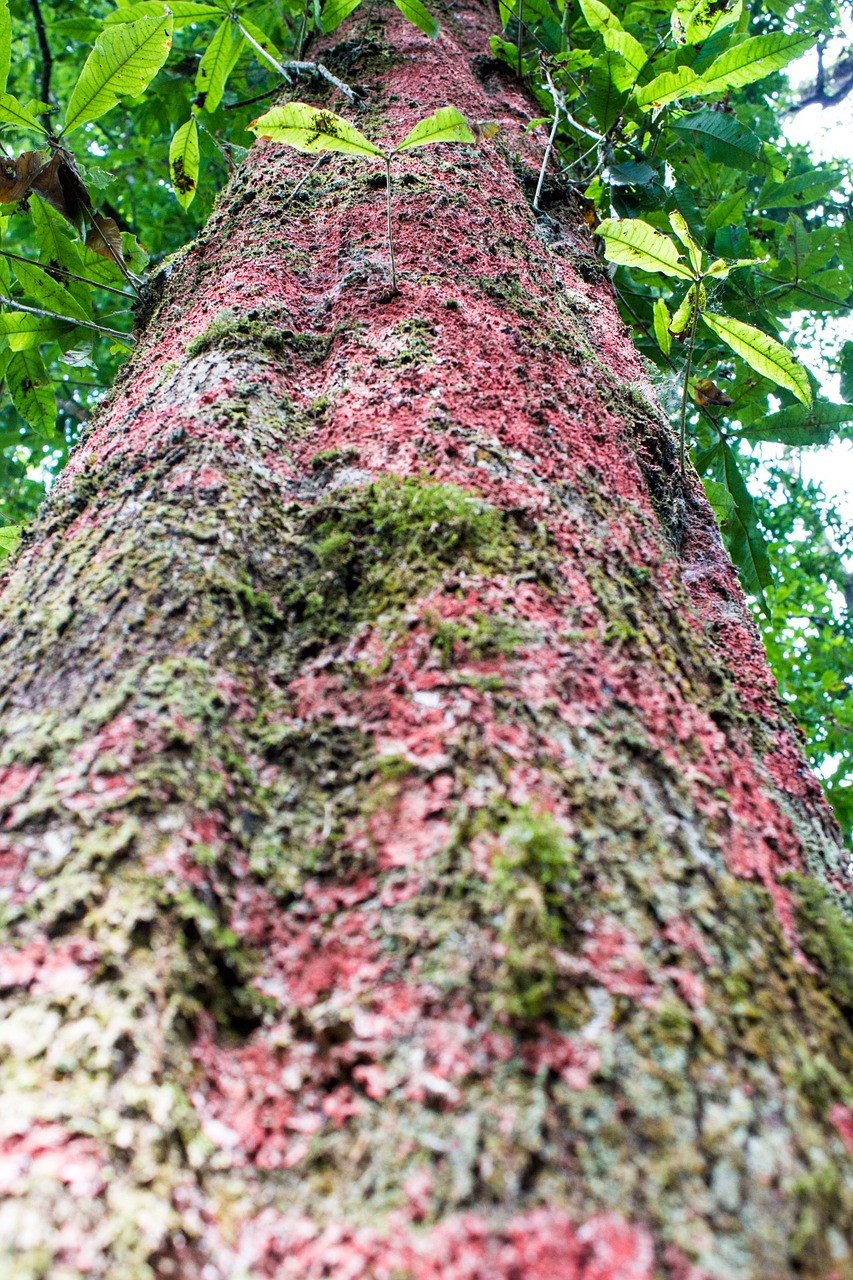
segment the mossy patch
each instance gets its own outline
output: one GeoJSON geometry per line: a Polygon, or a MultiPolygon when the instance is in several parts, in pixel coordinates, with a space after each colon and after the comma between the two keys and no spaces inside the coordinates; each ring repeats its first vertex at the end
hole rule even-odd
{"type": "Polygon", "coordinates": [[[300,573],[293,574],[281,597],[290,622],[328,643],[356,626],[406,606],[413,599],[427,591],[450,570],[471,573],[508,571],[533,559],[533,544],[505,513],[460,488],[419,479],[388,477],[359,488],[343,489],[308,513],[299,552],[306,562],[300,573]]]}
{"type": "Polygon", "coordinates": [[[275,324],[273,316],[264,317],[255,311],[243,314],[232,309],[224,309],[218,313],[207,329],[190,341],[186,349],[187,355],[194,357],[216,347],[225,350],[252,348],[270,351],[280,355],[296,354],[309,363],[320,363],[326,356],[338,329],[333,329],[326,333],[298,333],[284,325],[280,327],[275,324]]]}
{"type": "Polygon", "coordinates": [[[853,1014],[853,924],[832,900],[825,888],[816,880],[800,875],[792,874],[785,879],[796,891],[796,924],[804,952],[818,966],[825,977],[832,995],[849,1017],[853,1014]]]}

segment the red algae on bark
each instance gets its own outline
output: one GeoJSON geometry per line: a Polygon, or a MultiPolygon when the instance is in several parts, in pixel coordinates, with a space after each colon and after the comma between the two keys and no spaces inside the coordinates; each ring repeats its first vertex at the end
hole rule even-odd
{"type": "Polygon", "coordinates": [[[289,1277],[312,1280],[728,1280],[853,1278],[853,981],[849,868],[818,784],[807,770],[696,476],[681,477],[675,447],[570,196],[552,188],[547,226],[528,204],[542,147],[523,127],[537,110],[488,53],[489,8],[464,0],[431,44],[390,5],[328,39],[323,58],[364,89],[358,124],[383,143],[446,101],[502,130],[478,148],[436,148],[407,159],[393,199],[400,294],[388,291],[383,195],[359,161],[335,156],[290,199],[312,162],[267,142],[253,147],[200,238],[176,263],[136,355],[70,463],[5,583],[0,620],[0,696],[6,733],[0,761],[0,891],[4,908],[0,1246],[5,1276],[145,1280],[289,1277]]]}

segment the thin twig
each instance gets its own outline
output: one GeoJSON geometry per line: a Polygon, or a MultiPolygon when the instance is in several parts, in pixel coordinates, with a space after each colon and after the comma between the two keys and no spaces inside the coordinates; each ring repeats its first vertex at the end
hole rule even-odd
{"type": "Polygon", "coordinates": [[[45,309],[32,307],[10,298],[0,293],[0,303],[14,310],[44,318],[48,318],[98,332],[119,339],[123,342],[130,344],[135,340],[125,332],[111,329],[86,320],[67,316],[45,309]]]}
{"type": "Polygon", "coordinates": [[[243,36],[268,63],[278,71],[287,82],[291,84],[291,78],[288,74],[289,71],[314,73],[318,74],[327,80],[342,92],[352,101],[356,101],[356,94],[351,88],[331,73],[322,63],[309,61],[297,60],[289,61],[285,64],[280,63],[265,50],[262,45],[249,34],[235,15],[231,16],[243,36]]]}
{"type": "Polygon", "coordinates": [[[392,288],[394,295],[398,292],[393,245],[392,226],[391,195],[391,180],[390,157],[385,157],[386,169],[387,222],[392,284],[392,288]]]}
{"type": "Polygon", "coordinates": [[[554,119],[544,155],[532,206],[534,210],[538,211],[538,204],[541,193],[546,171],[552,148],[554,143],[559,122],[559,117],[562,104],[553,85],[550,75],[546,71],[546,78],[554,105],[554,119]]]}
{"type": "Polygon", "coordinates": [[[75,274],[60,267],[39,262],[25,256],[17,254],[0,248],[0,255],[15,261],[19,261],[37,268],[53,276],[59,275],[64,278],[83,283],[112,293],[124,298],[130,297],[127,293],[108,285],[75,274]]]}
{"type": "Polygon", "coordinates": [[[285,208],[291,203],[307,180],[325,163],[330,159],[330,153],[323,153],[309,171],[306,172],[296,185],[288,198],[285,202],[285,208]]]}
{"type": "Polygon", "coordinates": [[[40,98],[44,103],[49,104],[51,88],[51,81],[53,61],[39,0],[29,0],[29,5],[32,12],[42,60],[40,98]]]}
{"type": "Polygon", "coordinates": [[[264,92],[247,99],[232,103],[225,103],[221,104],[223,110],[233,110],[252,105],[272,97],[281,92],[284,83],[291,83],[288,81],[277,85],[264,92]]]}
{"type": "Polygon", "coordinates": [[[517,72],[519,80],[523,80],[523,53],[524,21],[524,0],[519,0],[518,19],[518,63],[517,72]]]}

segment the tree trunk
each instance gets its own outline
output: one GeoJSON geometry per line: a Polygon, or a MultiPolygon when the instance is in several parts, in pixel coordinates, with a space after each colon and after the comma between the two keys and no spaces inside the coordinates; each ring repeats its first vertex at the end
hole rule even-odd
{"type": "Polygon", "coordinates": [[[571,197],[531,213],[535,158],[521,129],[536,110],[486,51],[491,18],[484,3],[462,0],[434,45],[390,8],[372,25],[361,15],[325,56],[337,73],[368,88],[358,125],[381,143],[445,102],[503,127],[492,142],[418,151],[397,164],[394,217],[400,295],[390,294],[381,167],[335,156],[290,197],[314,160],[269,143],[255,145],[202,235],[173,268],[139,348],[53,493],[4,586],[1,641],[4,945],[0,1181],[4,1277],[215,1280],[610,1280],[853,1277],[853,973],[848,870],[831,814],[804,762],[696,476],[681,477],[673,442],[571,197]]]}

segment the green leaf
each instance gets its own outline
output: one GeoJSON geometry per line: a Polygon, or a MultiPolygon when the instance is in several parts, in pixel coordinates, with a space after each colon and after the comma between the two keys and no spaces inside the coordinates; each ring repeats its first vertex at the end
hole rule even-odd
{"type": "Polygon", "coordinates": [[[685,96],[702,92],[703,82],[690,67],[682,67],[675,71],[664,72],[635,91],[635,101],[640,108],[659,107],[685,96]]]}
{"type": "Polygon", "coordinates": [[[244,39],[236,24],[227,18],[216,31],[199,64],[196,76],[196,88],[200,97],[199,105],[209,112],[215,111],[220,104],[227,80],[236,65],[244,45],[244,39]]]}
{"type": "Polygon", "coordinates": [[[393,0],[397,7],[403,14],[408,21],[412,23],[431,39],[436,39],[440,31],[440,24],[419,0],[393,0]]]}
{"type": "Polygon", "coordinates": [[[581,9],[588,26],[595,32],[602,32],[606,30],[612,30],[619,31],[623,30],[622,24],[613,12],[600,0],[580,0],[581,9]]]}
{"type": "Polygon", "coordinates": [[[165,62],[172,44],[172,20],[171,15],[163,17],[146,17],[134,22],[107,28],[98,38],[82,70],[69,102],[64,129],[66,135],[88,122],[100,118],[116,105],[121,96],[135,97],[142,93],[165,62]]]}
{"type": "Polygon", "coordinates": [[[286,144],[308,154],[330,151],[384,158],[383,153],[351,124],[341,117],[308,104],[294,102],[272,109],[246,126],[259,137],[286,144]]]}
{"type": "MultiPolygon", "coordinates": [[[[744,587],[759,600],[763,612],[770,614],[763,589],[772,585],[772,573],[765,540],[758,526],[754,503],[741,474],[734,453],[725,442],[720,441],[698,455],[696,460],[697,468],[723,486],[731,499],[731,505],[723,524],[723,532],[731,558],[740,571],[744,587]]],[[[723,500],[714,506],[723,507],[723,500]]]]}
{"type": "Polygon", "coordinates": [[[670,355],[672,344],[672,340],[669,330],[671,318],[667,305],[663,298],[659,297],[655,299],[653,310],[653,321],[655,337],[661,350],[666,357],[670,355]]]}
{"type": "Polygon", "coordinates": [[[789,208],[810,204],[826,196],[843,181],[844,175],[841,171],[821,169],[794,176],[779,184],[763,188],[757,200],[757,207],[762,209],[789,208]]]}
{"type": "Polygon", "coordinates": [[[6,559],[16,550],[20,540],[23,526],[11,524],[0,527],[0,559],[6,559]]]}
{"type": "Polygon", "coordinates": [[[758,159],[761,149],[761,141],[758,136],[730,115],[709,110],[703,110],[680,117],[669,125],[672,131],[695,143],[711,161],[752,172],[756,172],[758,159]]]}
{"type": "Polygon", "coordinates": [[[33,130],[43,134],[47,131],[40,121],[25,107],[20,104],[13,96],[6,93],[0,93],[0,123],[9,124],[22,128],[33,130]]]}
{"type": "Polygon", "coordinates": [[[10,349],[15,353],[39,347],[43,343],[62,340],[73,331],[73,321],[68,323],[13,310],[0,313],[0,334],[6,338],[10,349]]]}
{"type": "Polygon", "coordinates": [[[812,400],[811,388],[807,372],[795,355],[773,337],[745,322],[721,315],[716,316],[703,312],[702,318],[707,326],[755,370],[775,383],[788,389],[806,405],[810,405],[812,400]]]}
{"type": "Polygon", "coordinates": [[[56,403],[50,379],[39,351],[35,348],[17,351],[12,356],[6,369],[6,381],[13,404],[22,418],[40,434],[49,437],[55,435],[56,415],[56,403]]]}
{"type": "MultiPolygon", "coordinates": [[[[677,336],[685,332],[692,322],[697,303],[697,288],[694,284],[687,291],[681,303],[673,316],[669,329],[671,334],[677,336]]],[[[700,309],[705,303],[706,299],[704,291],[704,287],[700,287],[698,301],[700,309]]]]}
{"type": "Polygon", "coordinates": [[[196,193],[198,180],[200,155],[198,130],[195,118],[193,116],[175,132],[170,145],[169,159],[171,179],[176,198],[185,210],[192,201],[196,193]]]}
{"type": "Polygon", "coordinates": [[[792,60],[806,52],[815,43],[816,37],[807,33],[786,34],[781,31],[770,34],[755,36],[729,49],[714,60],[702,73],[706,93],[719,93],[751,84],[784,67],[792,60]]]}
{"type": "Polygon", "coordinates": [[[135,21],[143,17],[162,17],[169,10],[174,20],[174,30],[178,30],[194,22],[216,19],[222,21],[222,9],[212,4],[199,3],[194,0],[138,0],[140,1],[116,10],[105,17],[104,26],[110,26],[135,21]]]}
{"type": "Polygon", "coordinates": [[[634,80],[648,60],[644,46],[632,35],[626,31],[608,27],[603,30],[602,35],[606,48],[620,54],[632,71],[634,80]]]}
{"type": "MultiPolygon", "coordinates": [[[[751,441],[762,441],[779,443],[792,446],[824,445],[835,435],[839,426],[847,422],[853,422],[853,404],[834,404],[820,401],[810,407],[799,405],[788,407],[744,427],[738,434],[751,441]]],[[[842,394],[853,394],[853,385],[849,385],[845,391],[842,383],[842,394]]]]}
{"type": "Polygon", "coordinates": [[[361,0],[326,0],[320,16],[320,26],[323,32],[332,32],[351,13],[357,8],[361,0]]]}
{"type": "Polygon", "coordinates": [[[734,501],[725,484],[704,476],[703,481],[705,493],[719,523],[723,525],[730,519],[735,506],[734,501]]]}
{"type": "Polygon", "coordinates": [[[0,91],[5,90],[7,83],[10,67],[12,34],[11,25],[11,19],[8,7],[8,0],[0,0],[0,91]]]}
{"type": "Polygon", "coordinates": [[[614,51],[607,51],[604,55],[596,60],[591,69],[589,77],[587,104],[603,133],[608,133],[620,115],[627,101],[627,92],[633,84],[633,74],[622,56],[614,51]]]}
{"type": "Polygon", "coordinates": [[[724,28],[738,21],[743,7],[742,0],[700,0],[690,11],[684,26],[683,37],[687,44],[700,44],[724,28]]]}
{"type": "Polygon", "coordinates": [[[607,259],[618,264],[688,280],[692,280],[692,273],[681,260],[681,255],[672,239],[656,230],[642,219],[604,219],[596,229],[596,233],[605,239],[605,255],[607,259]]]}
{"type": "Polygon", "coordinates": [[[675,235],[687,249],[690,261],[696,273],[702,270],[702,251],[691,235],[686,220],[678,210],[673,210],[668,215],[670,224],[675,235]]]}
{"type": "Polygon", "coordinates": [[[35,304],[69,319],[87,319],[85,313],[81,305],[65,286],[36,265],[15,260],[13,264],[14,271],[22,287],[35,304]]]}
{"type": "Polygon", "coordinates": [[[710,238],[723,226],[727,224],[741,225],[745,200],[745,193],[741,191],[730,194],[711,207],[706,218],[706,233],[710,238]]]}
{"type": "Polygon", "coordinates": [[[432,115],[420,121],[395,149],[394,154],[420,146],[444,142],[466,143],[473,144],[476,140],[468,126],[464,116],[454,107],[447,106],[439,109],[432,115]]]}

